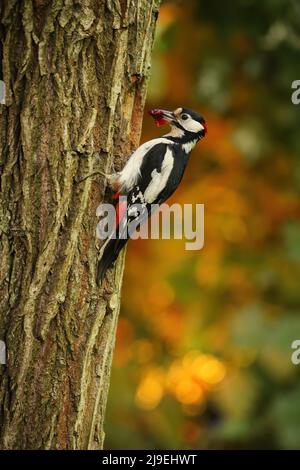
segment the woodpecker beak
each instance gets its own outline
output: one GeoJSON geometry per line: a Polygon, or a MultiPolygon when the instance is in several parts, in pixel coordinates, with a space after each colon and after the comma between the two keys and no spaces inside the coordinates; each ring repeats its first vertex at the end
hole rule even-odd
{"type": "Polygon", "coordinates": [[[171,123],[175,120],[175,116],[174,113],[166,110],[157,109],[153,109],[149,111],[149,113],[154,119],[157,126],[158,127],[167,123],[171,123]]]}

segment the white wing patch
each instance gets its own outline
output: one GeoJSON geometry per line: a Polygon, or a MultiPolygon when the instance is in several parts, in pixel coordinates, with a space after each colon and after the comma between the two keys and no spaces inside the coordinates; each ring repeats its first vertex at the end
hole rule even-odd
{"type": "Polygon", "coordinates": [[[171,140],[164,138],[156,138],[142,144],[137,150],[133,152],[122,171],[118,173],[119,177],[118,181],[121,187],[122,191],[128,191],[135,185],[140,174],[140,170],[145,154],[153,147],[158,144],[163,143],[173,144],[171,140]]]}
{"type": "Polygon", "coordinates": [[[164,188],[165,187],[171,172],[173,168],[174,163],[174,159],[172,151],[168,148],[167,148],[161,168],[161,172],[157,172],[155,168],[151,174],[152,179],[145,191],[144,196],[146,202],[151,204],[157,197],[164,188]]]}

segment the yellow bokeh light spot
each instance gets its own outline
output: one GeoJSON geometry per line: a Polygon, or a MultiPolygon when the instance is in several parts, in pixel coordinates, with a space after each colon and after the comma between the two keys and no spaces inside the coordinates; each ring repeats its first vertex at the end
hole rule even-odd
{"type": "Polygon", "coordinates": [[[139,385],[136,393],[135,400],[137,405],[141,408],[147,410],[151,410],[157,407],[161,400],[163,396],[164,391],[163,380],[162,374],[156,371],[150,371],[144,378],[139,385]]]}
{"type": "Polygon", "coordinates": [[[198,356],[194,358],[194,359],[191,364],[191,367],[192,373],[197,375],[199,371],[205,365],[209,359],[209,356],[208,356],[204,354],[198,354],[198,356]]]}
{"type": "Polygon", "coordinates": [[[179,382],[176,386],[175,391],[175,395],[178,400],[183,404],[188,405],[193,404],[197,404],[201,402],[203,398],[203,391],[199,384],[190,379],[186,379],[179,382]]]}
{"type": "Polygon", "coordinates": [[[226,373],[226,369],[224,365],[218,360],[212,357],[208,359],[201,365],[196,373],[198,377],[204,381],[209,384],[214,385],[222,381],[226,373]]]}
{"type": "Polygon", "coordinates": [[[175,386],[176,388],[177,383],[184,379],[186,376],[185,370],[182,366],[179,361],[175,361],[171,366],[168,372],[167,377],[166,379],[168,388],[172,390],[175,386]]]}

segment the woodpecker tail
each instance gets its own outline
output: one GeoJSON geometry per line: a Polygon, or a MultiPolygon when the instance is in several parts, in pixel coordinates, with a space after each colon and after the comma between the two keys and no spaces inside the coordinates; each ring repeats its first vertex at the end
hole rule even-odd
{"type": "MultiPolygon", "coordinates": [[[[101,257],[98,263],[97,270],[97,282],[99,286],[102,282],[105,274],[108,268],[114,263],[118,256],[121,250],[127,241],[127,237],[120,237],[120,222],[126,215],[127,205],[127,201],[119,201],[119,194],[118,192],[112,197],[117,200],[116,209],[116,226],[114,231],[110,237],[105,243],[101,249],[101,257]]],[[[125,227],[123,227],[123,233],[126,226],[126,220],[125,222],[125,227]]]]}
{"type": "Polygon", "coordinates": [[[112,265],[117,259],[120,252],[125,245],[128,239],[111,238],[106,244],[103,250],[101,259],[98,261],[97,270],[97,284],[100,285],[104,278],[106,272],[112,265]]]}
{"type": "MultiPolygon", "coordinates": [[[[120,194],[119,192],[116,192],[112,198],[117,201],[116,204],[116,225],[114,230],[110,237],[106,241],[102,247],[100,251],[100,259],[97,266],[97,284],[100,285],[104,278],[106,272],[109,267],[114,263],[123,247],[127,243],[127,238],[123,236],[120,236],[120,223],[126,214],[127,206],[127,202],[119,200],[120,194]]],[[[125,227],[126,229],[126,222],[125,227]]]]}

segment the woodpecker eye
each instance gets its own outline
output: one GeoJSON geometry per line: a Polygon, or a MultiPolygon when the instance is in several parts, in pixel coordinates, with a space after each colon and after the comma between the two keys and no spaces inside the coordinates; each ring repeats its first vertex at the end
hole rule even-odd
{"type": "Polygon", "coordinates": [[[188,114],[182,114],[181,118],[183,119],[181,120],[186,120],[190,117],[189,116],[188,114]]]}

